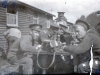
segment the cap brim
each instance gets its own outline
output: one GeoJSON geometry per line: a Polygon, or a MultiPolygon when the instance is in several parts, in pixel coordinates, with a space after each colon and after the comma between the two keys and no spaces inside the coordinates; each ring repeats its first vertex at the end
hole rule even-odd
{"type": "Polygon", "coordinates": [[[31,24],[33,25],[29,25],[30,30],[33,26],[40,26],[41,29],[42,27],[42,26],[38,24],[33,24],[35,25],[31,24]]]}
{"type": "Polygon", "coordinates": [[[38,29],[30,29],[33,30],[41,32],[40,31],[42,30],[38,29]]]}
{"type": "Polygon", "coordinates": [[[62,24],[59,24],[59,25],[67,28],[68,27],[62,24]]]}
{"type": "Polygon", "coordinates": [[[51,25],[50,28],[53,29],[59,29],[59,27],[51,25]]]}

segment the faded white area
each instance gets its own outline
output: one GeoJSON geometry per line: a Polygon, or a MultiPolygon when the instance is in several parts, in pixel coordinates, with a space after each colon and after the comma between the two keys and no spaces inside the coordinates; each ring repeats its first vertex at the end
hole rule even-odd
{"type": "Polygon", "coordinates": [[[90,75],[92,75],[92,71],[93,63],[93,54],[92,49],[93,45],[93,41],[92,40],[92,44],[90,52],[91,56],[91,59],[89,64],[90,66],[90,75]]]}
{"type": "Polygon", "coordinates": [[[76,20],[82,16],[80,15],[85,15],[86,16],[91,13],[95,11],[96,11],[100,10],[100,0],[19,0],[21,1],[33,6],[34,6],[48,12],[53,14],[56,15],[55,19],[57,17],[57,13],[58,11],[65,12],[66,12],[65,15],[65,16],[69,22],[75,23],[76,20]]]}

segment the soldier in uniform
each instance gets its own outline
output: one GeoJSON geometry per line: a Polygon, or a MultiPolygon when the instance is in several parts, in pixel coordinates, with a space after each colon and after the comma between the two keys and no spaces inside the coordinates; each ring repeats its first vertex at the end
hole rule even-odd
{"type": "Polygon", "coordinates": [[[30,74],[34,73],[31,71],[33,71],[32,67],[33,69],[33,60],[31,58],[32,55],[29,53],[33,53],[38,51],[39,46],[41,43],[40,39],[39,36],[40,38],[39,34],[42,27],[41,25],[36,24],[32,24],[28,27],[31,29],[31,34],[30,35],[26,35],[14,42],[14,43],[11,47],[8,53],[7,58],[10,64],[15,65],[13,64],[17,64],[23,66],[23,74],[30,74]]]}
{"type": "MultiPolygon", "coordinates": [[[[61,63],[62,67],[64,68],[62,68],[59,66],[58,65],[59,69],[58,72],[59,70],[59,72],[64,74],[65,73],[72,73],[73,71],[73,60],[72,55],[68,52],[70,54],[66,55],[61,55],[57,56],[56,61],[60,63],[61,63]],[[64,65],[62,65],[62,64],[63,64],[64,65]]],[[[60,34],[60,41],[62,45],[61,44],[61,49],[63,45],[67,45],[67,46],[71,44],[72,37],[70,35],[73,33],[67,29],[69,27],[67,25],[61,24],[60,25],[60,29],[58,34],[60,34]]]]}
{"type": "MultiPolygon", "coordinates": [[[[53,65],[54,65],[54,71],[52,71],[54,74],[65,74],[65,73],[72,73],[73,71],[71,67],[73,66],[69,65],[70,55],[68,56],[65,59],[63,59],[63,55],[57,55],[55,56],[55,61],[53,65]],[[67,62],[66,62],[67,61],[67,62]],[[66,68],[65,68],[66,67],[66,68]]],[[[54,47],[54,49],[56,52],[60,52],[61,51],[61,45],[62,43],[59,43],[59,42],[62,42],[59,40],[59,36],[56,36],[59,35],[61,32],[59,32],[60,26],[54,24],[51,24],[49,31],[50,31],[50,39],[52,41],[53,40],[53,46],[52,47],[54,47]],[[54,42],[54,41],[56,41],[54,42]],[[56,43],[55,42],[56,42],[56,43]],[[55,43],[55,44],[54,44],[55,43]]],[[[65,55],[66,56],[66,55],[65,55]]]]}
{"type": "Polygon", "coordinates": [[[58,26],[54,23],[53,23],[49,26],[51,27],[47,30],[49,31],[43,32],[44,31],[40,32],[41,37],[40,35],[40,37],[42,42],[42,50],[46,52],[46,54],[41,54],[41,52],[38,56],[38,59],[37,59],[39,63],[37,64],[41,66],[38,67],[37,65],[37,69],[36,74],[42,74],[40,73],[44,74],[48,74],[53,73],[54,69],[54,65],[53,62],[55,61],[52,61],[56,58],[54,58],[54,54],[47,54],[49,53],[53,53],[54,51],[54,49],[57,45],[58,47],[58,44],[56,40],[57,38],[57,32],[59,28],[59,26],[58,26]],[[48,69],[43,69],[46,68],[48,69]],[[51,67],[50,65],[51,63],[51,67]]]}
{"type": "Polygon", "coordinates": [[[90,52],[91,47],[92,47],[93,57],[94,57],[93,60],[93,69],[92,67],[94,73],[99,67],[99,62],[100,48],[100,37],[92,33],[88,33],[89,27],[88,23],[84,22],[86,21],[81,20],[77,20],[76,23],[75,30],[77,39],[81,41],[80,42],[78,45],[73,45],[66,47],[64,47],[64,51],[71,52],[69,53],[74,53],[79,55],[80,59],[78,67],[78,72],[81,73],[86,73],[90,72],[89,61],[91,59],[90,52]]]}
{"type": "Polygon", "coordinates": [[[60,24],[60,28],[61,26],[60,30],[61,29],[60,31],[63,33],[60,35],[60,39],[62,43],[65,42],[66,42],[66,45],[70,45],[71,43],[72,37],[69,35],[73,33],[67,29],[69,27],[63,24],[60,24]]]}

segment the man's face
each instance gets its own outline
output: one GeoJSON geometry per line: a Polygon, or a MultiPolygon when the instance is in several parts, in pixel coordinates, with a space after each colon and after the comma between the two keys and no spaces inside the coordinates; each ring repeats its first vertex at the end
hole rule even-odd
{"type": "Polygon", "coordinates": [[[61,30],[67,30],[67,27],[63,27],[64,26],[60,27],[63,29],[61,30]]]}
{"type": "Polygon", "coordinates": [[[63,20],[63,16],[59,16],[59,20],[62,21],[63,20]]]}
{"type": "Polygon", "coordinates": [[[65,31],[67,30],[67,27],[65,27],[61,26],[60,30],[63,34],[64,32],[65,31]]]}
{"type": "Polygon", "coordinates": [[[50,27],[49,32],[51,36],[55,35],[58,31],[58,29],[51,29],[50,27]]]}
{"type": "Polygon", "coordinates": [[[34,40],[38,40],[39,38],[39,36],[40,32],[35,30],[32,30],[32,37],[34,40]]]}
{"type": "Polygon", "coordinates": [[[83,26],[78,25],[75,30],[76,36],[79,40],[80,39],[84,37],[86,33],[86,31],[83,26]]]}

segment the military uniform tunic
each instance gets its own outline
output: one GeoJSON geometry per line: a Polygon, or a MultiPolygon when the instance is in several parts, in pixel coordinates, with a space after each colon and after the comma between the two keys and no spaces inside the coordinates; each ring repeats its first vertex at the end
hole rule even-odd
{"type": "MultiPolygon", "coordinates": [[[[89,71],[89,70],[86,70],[88,68],[89,69],[89,67],[88,64],[90,64],[88,63],[89,61],[88,60],[90,59],[90,55],[89,54],[90,54],[90,51],[89,51],[91,47],[93,42],[93,48],[92,48],[92,51],[93,51],[93,57],[95,57],[95,56],[100,56],[100,37],[92,33],[87,33],[84,38],[81,39],[81,43],[77,45],[74,46],[74,45],[65,48],[65,51],[69,50],[71,53],[79,54],[81,57],[80,57],[81,62],[80,63],[82,63],[82,64],[79,65],[79,68],[82,73],[85,73],[86,71],[89,71]],[[84,68],[84,66],[82,66],[83,63],[85,63],[86,65],[85,69],[83,69],[84,68]],[[86,54],[87,53],[87,54],[86,54]],[[88,62],[87,62],[88,61],[88,62]]],[[[97,64],[96,64],[97,65],[97,64]]]]}

